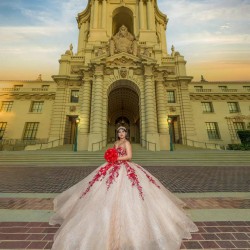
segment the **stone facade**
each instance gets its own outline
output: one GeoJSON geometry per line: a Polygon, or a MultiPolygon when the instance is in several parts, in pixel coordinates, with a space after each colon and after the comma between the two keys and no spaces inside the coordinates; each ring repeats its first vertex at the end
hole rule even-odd
{"type": "Polygon", "coordinates": [[[121,124],[128,128],[131,142],[144,144],[149,150],[169,150],[169,132],[168,117],[171,117],[174,142],[187,144],[195,141],[224,144],[239,140],[235,134],[235,122],[238,118],[245,124],[237,125],[247,127],[249,123],[249,82],[243,83],[211,83],[204,80],[200,82],[192,82],[192,76],[187,76],[184,57],[172,47],[168,54],[166,38],[167,16],[160,12],[156,1],[150,0],[145,1],[141,0],[90,0],[85,10],[77,15],[79,33],[78,47],[75,52],[72,45],[60,58],[59,74],[52,76],[54,82],[44,82],[40,79],[32,82],[22,82],[2,81],[0,93],[2,104],[8,100],[15,100],[12,112],[0,111],[1,122],[7,122],[2,138],[22,139],[28,127],[24,123],[35,121],[40,124],[35,138],[44,138],[49,141],[57,141],[61,144],[74,142],[77,126],[78,150],[97,150],[116,139],[115,130],[121,124]],[[44,101],[42,112],[36,114],[24,113],[15,108],[29,109],[33,105],[32,100],[39,98],[44,101]],[[228,105],[241,107],[234,114],[227,112],[228,105]],[[213,105],[213,112],[203,112],[209,105],[213,105]],[[224,85],[228,87],[228,91],[223,91],[219,85],[224,85]],[[49,84],[49,89],[44,90],[42,86],[49,84]],[[19,98],[17,107],[16,96],[27,96],[19,98]],[[24,85],[20,88],[14,88],[14,85],[24,85]],[[76,118],[80,118],[80,123],[76,125],[76,118]],[[238,104],[228,104],[233,102],[238,104]]]}

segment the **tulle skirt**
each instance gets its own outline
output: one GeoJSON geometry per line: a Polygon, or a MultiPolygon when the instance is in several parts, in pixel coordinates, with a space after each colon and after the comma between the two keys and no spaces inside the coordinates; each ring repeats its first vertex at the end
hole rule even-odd
{"type": "Polygon", "coordinates": [[[60,224],[61,225],[54,237],[54,242],[52,250],[175,250],[180,249],[182,238],[191,239],[191,233],[198,230],[196,226],[183,210],[184,203],[164,187],[158,180],[142,167],[132,162],[120,163],[117,173],[114,177],[111,185],[107,186],[108,179],[110,175],[106,174],[103,178],[91,183],[98,171],[107,165],[107,162],[94,171],[88,176],[70,188],[55,197],[54,201],[54,212],[49,221],[50,225],[60,224]],[[134,176],[137,180],[137,183],[133,182],[128,171],[128,167],[134,171],[134,176]]]}

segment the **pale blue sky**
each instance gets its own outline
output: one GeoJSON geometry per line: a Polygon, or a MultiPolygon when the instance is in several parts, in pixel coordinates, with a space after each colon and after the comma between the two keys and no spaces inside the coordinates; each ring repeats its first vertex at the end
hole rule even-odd
{"type": "MultiPolygon", "coordinates": [[[[194,80],[199,80],[202,74],[208,80],[214,81],[219,80],[250,80],[250,0],[158,0],[159,9],[168,16],[167,41],[169,53],[172,43],[187,61],[187,71],[189,76],[194,76],[194,80]]],[[[0,0],[0,79],[35,79],[40,72],[44,79],[50,80],[52,75],[58,73],[58,60],[72,42],[76,50],[78,37],[78,30],[75,18],[78,13],[85,9],[87,0],[0,0]]]]}

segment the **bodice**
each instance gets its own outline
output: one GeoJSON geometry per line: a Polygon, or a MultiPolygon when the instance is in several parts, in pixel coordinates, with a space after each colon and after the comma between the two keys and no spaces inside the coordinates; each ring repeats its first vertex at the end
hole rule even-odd
{"type": "Polygon", "coordinates": [[[119,158],[121,156],[125,156],[126,154],[126,149],[122,147],[117,147],[116,149],[118,153],[119,158]]]}

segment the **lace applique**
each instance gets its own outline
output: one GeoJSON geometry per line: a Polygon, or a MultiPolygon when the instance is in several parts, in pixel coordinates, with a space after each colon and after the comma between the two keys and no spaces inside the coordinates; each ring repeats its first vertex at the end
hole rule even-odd
{"type": "Polygon", "coordinates": [[[152,183],[157,187],[160,189],[160,187],[153,178],[149,175],[147,173],[140,165],[136,164],[135,165],[144,173],[151,183],[152,183]]]}
{"type": "Polygon", "coordinates": [[[130,180],[132,184],[132,186],[136,186],[142,199],[143,201],[144,199],[144,195],[142,191],[142,188],[138,179],[137,175],[135,174],[135,170],[126,162],[124,162],[125,166],[126,166],[127,174],[127,175],[130,180]]]}
{"type": "Polygon", "coordinates": [[[116,149],[118,153],[119,156],[125,156],[126,154],[126,149],[122,147],[117,147],[116,149]]]}
{"type": "Polygon", "coordinates": [[[89,183],[89,185],[85,191],[84,191],[80,197],[81,198],[88,193],[90,189],[94,184],[96,181],[100,181],[106,176],[107,172],[113,165],[112,163],[108,163],[108,164],[101,168],[100,169],[97,173],[89,183]]]}
{"type": "Polygon", "coordinates": [[[119,172],[121,165],[122,164],[117,163],[119,164],[114,164],[114,166],[109,173],[110,174],[106,182],[107,186],[107,189],[109,189],[111,184],[112,184],[115,179],[119,176],[119,172]]]}

